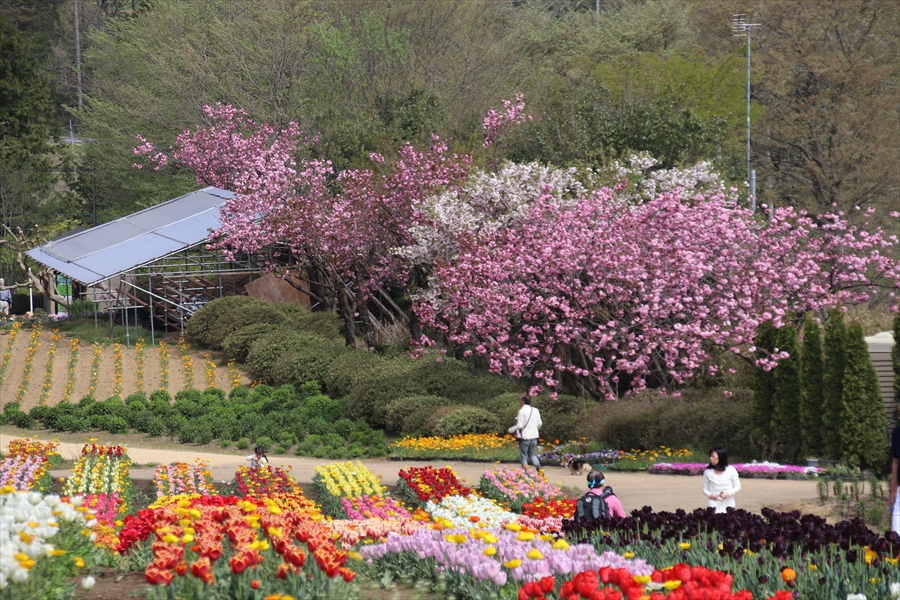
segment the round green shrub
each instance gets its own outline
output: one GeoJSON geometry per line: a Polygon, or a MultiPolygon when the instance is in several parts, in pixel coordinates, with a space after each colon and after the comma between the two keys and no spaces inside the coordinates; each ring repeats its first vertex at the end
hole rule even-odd
{"type": "Polygon", "coordinates": [[[451,382],[438,394],[445,397],[455,404],[468,404],[481,407],[486,402],[498,396],[511,393],[518,397],[525,391],[520,384],[496,373],[476,376],[460,377],[451,382]]]}
{"type": "MultiPolygon", "coordinates": [[[[271,384],[276,382],[276,372],[281,363],[288,364],[293,358],[293,352],[321,339],[311,335],[288,331],[282,331],[265,335],[257,339],[252,345],[247,357],[246,369],[251,379],[264,381],[271,384]]],[[[257,387],[254,393],[259,395],[260,391],[257,387]]],[[[285,380],[278,383],[287,383],[285,380]]]]}
{"type": "Polygon", "coordinates": [[[113,416],[106,414],[94,414],[87,417],[93,430],[106,430],[107,422],[113,416]]]}
{"type": "MultiPolygon", "coordinates": [[[[228,296],[211,301],[193,314],[186,324],[185,333],[189,341],[204,346],[212,346],[213,336],[219,334],[216,329],[220,321],[229,321],[233,312],[249,307],[262,307],[271,308],[266,303],[246,296],[228,296]]],[[[242,323],[246,325],[251,323],[242,323]]]]}
{"type": "Polygon", "coordinates": [[[323,381],[326,390],[333,398],[348,395],[360,379],[366,377],[369,372],[386,363],[386,359],[375,353],[361,350],[351,350],[345,354],[335,359],[328,368],[323,381]]]}
{"type": "Polygon", "coordinates": [[[49,413],[53,412],[52,407],[45,405],[39,405],[32,408],[28,413],[31,418],[35,421],[42,422],[43,424],[49,413]]]}
{"type": "Polygon", "coordinates": [[[152,414],[165,418],[173,412],[173,408],[169,402],[160,398],[154,398],[149,405],[149,409],[152,414]]]}
{"type": "Polygon", "coordinates": [[[236,448],[240,450],[245,450],[249,447],[250,443],[248,439],[246,438],[240,438],[236,443],[236,448]]]}
{"type": "Polygon", "coordinates": [[[207,346],[219,350],[223,349],[223,343],[226,338],[237,331],[247,326],[263,323],[279,326],[284,326],[286,319],[283,314],[263,301],[256,301],[252,303],[232,310],[213,324],[207,336],[207,346]]]}
{"type": "Polygon", "coordinates": [[[292,310],[285,312],[284,308],[285,304],[277,304],[276,308],[285,314],[288,320],[286,325],[298,331],[310,333],[329,340],[342,340],[342,335],[344,324],[341,318],[335,313],[326,311],[318,312],[310,312],[294,304],[299,310],[292,310]]]}
{"type": "Polygon", "coordinates": [[[223,352],[229,357],[241,362],[246,362],[248,354],[253,343],[258,339],[263,336],[283,330],[283,326],[271,323],[255,323],[243,327],[235,331],[223,340],[222,345],[223,352]]]}
{"type": "Polygon", "coordinates": [[[347,397],[346,413],[349,418],[364,418],[372,427],[380,429],[386,426],[386,409],[392,399],[428,394],[424,387],[413,375],[414,369],[413,360],[403,355],[382,362],[366,372],[359,374],[356,381],[347,397]]]}
{"type": "Polygon", "coordinates": [[[390,400],[385,410],[386,414],[386,430],[390,433],[398,433],[398,432],[411,433],[405,430],[405,422],[407,418],[418,410],[426,407],[431,409],[452,404],[447,398],[439,396],[416,395],[412,396],[394,399],[390,400]]]}
{"type": "Polygon", "coordinates": [[[404,419],[401,431],[406,435],[429,435],[426,432],[428,428],[428,421],[436,411],[444,407],[425,406],[416,410],[404,419]]]}
{"type": "Polygon", "coordinates": [[[206,410],[202,405],[197,402],[186,398],[176,400],[174,407],[176,413],[183,416],[187,419],[195,419],[205,414],[206,410]]]}
{"type": "Polygon", "coordinates": [[[143,433],[149,433],[149,424],[155,419],[160,417],[154,417],[152,412],[148,410],[142,411],[130,414],[127,420],[131,428],[143,433]]]}
{"type": "Polygon", "coordinates": [[[145,405],[148,403],[147,396],[144,392],[135,392],[126,397],[125,404],[131,406],[135,404],[141,404],[145,405]]]}
{"type": "Polygon", "coordinates": [[[332,431],[330,423],[321,417],[317,417],[310,420],[307,428],[310,434],[319,435],[326,435],[332,431]]]}
{"type": "Polygon", "coordinates": [[[345,403],[339,400],[335,400],[323,395],[318,395],[304,399],[301,405],[305,413],[313,417],[320,417],[329,422],[334,422],[344,417],[345,409],[345,403]]]}
{"type": "Polygon", "coordinates": [[[175,396],[175,401],[176,403],[183,400],[188,400],[196,403],[200,403],[202,396],[201,392],[194,388],[190,388],[192,389],[182,390],[177,392],[175,396]]]}
{"type": "Polygon", "coordinates": [[[261,448],[264,452],[269,450],[273,445],[274,443],[271,437],[266,436],[262,436],[255,439],[254,445],[261,448]]]}
{"type": "Polygon", "coordinates": [[[471,406],[458,405],[456,410],[450,411],[436,423],[432,434],[443,437],[456,435],[498,433],[501,428],[499,421],[495,415],[483,409],[471,406]]]}
{"type": "Polygon", "coordinates": [[[347,413],[350,418],[364,418],[374,428],[383,429],[388,426],[387,408],[394,399],[419,395],[442,395],[443,390],[462,379],[469,377],[465,364],[459,361],[430,355],[414,360],[405,355],[399,355],[370,371],[359,378],[348,397],[347,413]]]}
{"type": "Polygon", "coordinates": [[[239,386],[231,390],[227,397],[233,401],[238,401],[243,400],[251,396],[251,391],[247,388],[243,386],[239,386]]]}
{"type": "Polygon", "coordinates": [[[12,414],[12,418],[11,420],[12,424],[19,428],[24,429],[30,429],[34,427],[35,423],[34,419],[30,415],[30,414],[23,411],[19,411],[12,414]]]}
{"type": "Polygon", "coordinates": [[[342,438],[345,439],[349,438],[356,428],[355,422],[345,418],[341,418],[333,423],[332,428],[335,433],[342,438]]]}
{"type": "Polygon", "coordinates": [[[303,345],[292,349],[277,362],[274,374],[274,381],[280,383],[288,383],[297,388],[310,381],[322,382],[332,362],[342,355],[348,352],[347,347],[340,343],[322,339],[317,336],[310,336],[309,341],[303,345]]]}
{"type": "Polygon", "coordinates": [[[211,443],[215,438],[212,428],[209,422],[204,422],[196,424],[196,430],[194,436],[195,443],[203,445],[211,443]]]}
{"type": "Polygon", "coordinates": [[[163,402],[168,405],[172,403],[172,398],[168,391],[164,389],[159,389],[152,392],[150,396],[150,400],[151,404],[157,402],[163,402]]]}
{"type": "Polygon", "coordinates": [[[111,415],[106,418],[105,429],[109,434],[122,434],[126,433],[130,430],[129,423],[123,418],[119,416],[111,415]]]}
{"type": "Polygon", "coordinates": [[[97,405],[104,405],[107,414],[119,417],[124,419],[129,412],[129,408],[121,398],[117,396],[114,396],[97,405]]]}

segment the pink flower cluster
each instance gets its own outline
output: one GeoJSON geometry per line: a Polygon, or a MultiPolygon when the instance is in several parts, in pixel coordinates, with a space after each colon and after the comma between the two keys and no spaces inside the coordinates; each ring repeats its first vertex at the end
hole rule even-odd
{"type": "Polygon", "coordinates": [[[0,487],[10,486],[14,487],[16,491],[27,491],[31,489],[37,477],[42,473],[44,460],[42,457],[34,455],[17,455],[9,454],[0,463],[0,487]]]}
{"type": "MultiPolygon", "coordinates": [[[[772,475],[776,474],[815,475],[823,470],[819,468],[779,464],[775,463],[739,463],[731,465],[741,474],[747,475],[752,474],[759,474],[772,475]]],[[[652,467],[654,471],[678,473],[688,473],[692,475],[700,475],[708,465],[704,463],[656,463],[652,467]]]]}
{"type": "Polygon", "coordinates": [[[376,496],[342,497],[341,502],[344,511],[351,520],[386,519],[410,518],[411,514],[408,510],[392,498],[375,495],[376,496]]]}
{"type": "Polygon", "coordinates": [[[117,491],[109,494],[105,493],[89,494],[84,496],[84,506],[92,512],[100,523],[109,527],[115,526],[115,522],[124,516],[125,504],[117,491]]]}
{"type": "Polygon", "coordinates": [[[402,535],[410,535],[416,531],[428,526],[428,522],[409,518],[400,518],[382,519],[351,520],[337,520],[327,521],[326,525],[333,533],[337,535],[344,547],[354,546],[364,541],[379,541],[386,537],[391,532],[402,535]]]}
{"type": "Polygon", "coordinates": [[[529,502],[538,497],[549,499],[560,497],[562,493],[559,486],[552,484],[532,470],[527,470],[505,466],[498,466],[484,472],[483,477],[511,501],[529,502]]]}

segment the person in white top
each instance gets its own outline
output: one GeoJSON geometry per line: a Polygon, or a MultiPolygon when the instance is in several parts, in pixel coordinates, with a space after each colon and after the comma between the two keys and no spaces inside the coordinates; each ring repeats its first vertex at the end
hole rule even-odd
{"type": "Polygon", "coordinates": [[[710,461],[704,472],[703,479],[703,492],[708,498],[708,507],[715,508],[715,513],[725,513],[728,507],[735,508],[734,495],[741,490],[741,486],[737,470],[728,464],[727,453],[723,447],[716,447],[710,451],[709,457],[710,461]]]}
{"type": "Polygon", "coordinates": [[[518,441],[521,462],[522,468],[527,470],[528,462],[532,463],[539,474],[543,473],[540,462],[536,454],[537,443],[539,438],[539,430],[542,425],[540,411],[531,405],[531,398],[526,395],[520,399],[521,407],[517,415],[516,424],[507,431],[515,435],[518,441]]]}
{"type": "Polygon", "coordinates": [[[261,446],[256,446],[254,454],[246,457],[249,462],[250,460],[250,468],[256,470],[257,470],[268,465],[268,460],[264,450],[261,446]]]}

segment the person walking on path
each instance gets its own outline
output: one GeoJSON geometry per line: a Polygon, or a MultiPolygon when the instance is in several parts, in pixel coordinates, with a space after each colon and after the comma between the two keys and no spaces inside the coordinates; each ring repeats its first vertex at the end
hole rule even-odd
{"type": "Polygon", "coordinates": [[[535,467],[539,474],[544,474],[536,452],[539,433],[542,422],[539,410],[531,405],[531,397],[526,395],[520,398],[521,406],[518,412],[515,425],[507,431],[515,435],[518,443],[522,468],[527,470],[529,462],[535,467]]]}
{"type": "Polygon", "coordinates": [[[703,492],[708,498],[708,507],[715,508],[715,513],[725,513],[728,507],[735,508],[734,495],[741,490],[741,486],[737,470],[728,464],[727,453],[723,447],[716,447],[711,450],[709,456],[710,462],[704,471],[703,480],[703,492]]]}
{"type": "Polygon", "coordinates": [[[623,518],[627,516],[620,501],[614,493],[612,487],[605,485],[605,476],[603,472],[598,470],[592,470],[587,476],[589,491],[577,501],[575,520],[605,518],[610,516],[623,518]]]}
{"type": "Polygon", "coordinates": [[[891,443],[891,454],[892,458],[891,473],[891,483],[889,501],[892,508],[891,513],[892,530],[900,535],[900,498],[898,480],[900,480],[900,425],[892,430],[891,443]]]}

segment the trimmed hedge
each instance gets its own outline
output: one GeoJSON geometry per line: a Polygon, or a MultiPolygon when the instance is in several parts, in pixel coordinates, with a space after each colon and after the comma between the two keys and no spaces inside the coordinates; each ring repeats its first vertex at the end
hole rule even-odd
{"type": "Polygon", "coordinates": [[[211,346],[213,332],[221,321],[230,321],[232,312],[245,307],[260,306],[268,307],[267,303],[244,296],[227,296],[211,301],[193,314],[186,324],[185,333],[189,341],[204,346],[211,346]]]}
{"type": "Polygon", "coordinates": [[[497,416],[483,409],[473,406],[457,405],[447,412],[435,425],[432,431],[433,435],[447,437],[455,435],[476,434],[499,433],[501,426],[497,416]]]}
{"type": "Polygon", "coordinates": [[[269,334],[281,331],[282,327],[278,325],[270,323],[256,323],[254,324],[245,326],[237,330],[227,337],[222,343],[222,349],[227,356],[241,362],[246,362],[248,354],[253,343],[258,339],[269,334]]]}
{"type": "Polygon", "coordinates": [[[661,444],[673,448],[692,447],[704,450],[723,444],[728,450],[730,459],[747,460],[758,457],[751,441],[753,392],[747,389],[734,389],[732,398],[725,398],[721,389],[689,389],[683,390],[681,398],[662,396],[651,390],[619,401],[596,404],[588,412],[586,418],[577,420],[573,438],[585,438],[608,447],[625,449],[638,448],[658,448],[661,444]]]}
{"type": "Polygon", "coordinates": [[[351,351],[335,359],[329,367],[324,378],[325,389],[330,395],[338,397],[348,395],[361,379],[367,377],[369,372],[388,362],[385,358],[375,353],[366,351],[351,351]]]}
{"type": "Polygon", "coordinates": [[[247,359],[246,368],[251,379],[264,381],[270,384],[275,384],[280,382],[277,375],[282,363],[288,364],[293,357],[295,351],[301,350],[305,346],[325,340],[316,336],[292,331],[280,331],[267,334],[259,338],[251,344],[247,359]]]}

